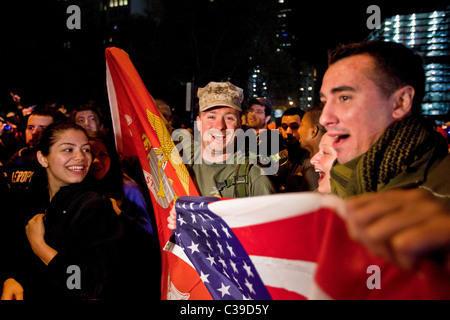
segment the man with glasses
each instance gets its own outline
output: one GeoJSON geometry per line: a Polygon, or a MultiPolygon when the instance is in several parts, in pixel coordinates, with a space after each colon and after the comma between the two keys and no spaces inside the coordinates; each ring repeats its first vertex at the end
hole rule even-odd
{"type": "MultiPolygon", "coordinates": [[[[259,97],[250,99],[248,103],[246,128],[250,130],[254,130],[256,134],[257,150],[252,149],[249,153],[250,158],[256,158],[257,162],[266,173],[268,176],[276,173],[277,169],[273,170],[272,165],[279,162],[279,152],[281,144],[281,140],[277,132],[268,128],[268,124],[271,118],[272,110],[272,102],[265,98],[259,97]]],[[[245,134],[250,135],[248,131],[245,134]]]]}
{"type": "Polygon", "coordinates": [[[247,114],[247,127],[252,128],[258,132],[263,129],[267,129],[268,122],[270,121],[271,117],[272,108],[272,104],[269,100],[264,98],[259,97],[257,98],[253,98],[248,102],[249,108],[247,114]]]}

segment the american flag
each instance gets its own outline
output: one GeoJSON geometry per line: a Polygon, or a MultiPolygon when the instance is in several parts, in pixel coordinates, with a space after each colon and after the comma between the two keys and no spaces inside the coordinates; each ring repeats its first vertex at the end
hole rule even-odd
{"type": "Polygon", "coordinates": [[[321,242],[325,231],[323,227],[331,215],[341,208],[342,200],[334,196],[324,196],[317,193],[292,193],[234,199],[219,200],[218,198],[196,197],[179,197],[176,202],[177,226],[173,236],[173,243],[169,242],[164,249],[179,257],[197,271],[213,299],[262,299],[285,300],[307,299],[312,285],[321,242]]]}
{"type": "Polygon", "coordinates": [[[302,192],[296,193],[223,200],[201,197],[179,197],[176,203],[177,227],[173,236],[178,250],[169,250],[193,267],[214,299],[271,299],[276,300],[301,299],[450,299],[450,275],[443,265],[430,260],[424,261],[418,270],[404,270],[384,259],[373,255],[360,244],[349,238],[344,221],[345,217],[345,205],[343,200],[334,196],[315,193],[302,192]],[[374,266],[379,270],[379,288],[368,285],[376,274],[371,271],[374,266]]]}
{"type": "Polygon", "coordinates": [[[200,275],[201,279],[208,289],[212,297],[216,300],[267,300],[271,297],[254,266],[250,258],[235,234],[221,218],[208,209],[208,203],[218,201],[218,198],[196,197],[181,197],[176,201],[177,221],[177,228],[175,232],[175,242],[181,247],[200,275]]]}

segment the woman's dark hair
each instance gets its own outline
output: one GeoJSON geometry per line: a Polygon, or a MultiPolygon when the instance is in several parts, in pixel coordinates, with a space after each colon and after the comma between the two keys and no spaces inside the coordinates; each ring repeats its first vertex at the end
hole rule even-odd
{"type": "Polygon", "coordinates": [[[57,139],[58,134],[65,131],[73,129],[83,132],[87,138],[89,137],[85,129],[79,125],[65,121],[55,122],[49,125],[43,132],[40,138],[40,140],[36,150],[41,152],[44,156],[48,156],[51,148],[57,139]]]}
{"type": "Polygon", "coordinates": [[[93,177],[90,178],[93,183],[96,187],[98,191],[104,194],[117,200],[121,200],[124,196],[123,191],[123,171],[120,160],[118,152],[116,150],[114,142],[107,136],[103,134],[100,134],[95,137],[91,137],[90,140],[92,142],[98,142],[104,144],[107,150],[110,160],[110,168],[106,175],[100,180],[97,180],[93,177]]]}

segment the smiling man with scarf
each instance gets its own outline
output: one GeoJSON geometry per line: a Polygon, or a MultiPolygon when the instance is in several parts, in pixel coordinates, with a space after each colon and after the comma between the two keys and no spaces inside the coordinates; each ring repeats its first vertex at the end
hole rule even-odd
{"type": "Polygon", "coordinates": [[[401,44],[379,41],[342,45],[330,53],[329,67],[324,76],[320,94],[324,107],[320,121],[334,141],[333,146],[337,153],[337,160],[331,171],[331,182],[332,192],[347,199],[348,214],[346,223],[351,236],[365,245],[373,252],[407,268],[413,267],[423,258],[436,253],[450,261],[450,161],[446,143],[440,134],[435,131],[432,124],[420,114],[421,103],[424,96],[425,78],[421,57],[401,44]]]}

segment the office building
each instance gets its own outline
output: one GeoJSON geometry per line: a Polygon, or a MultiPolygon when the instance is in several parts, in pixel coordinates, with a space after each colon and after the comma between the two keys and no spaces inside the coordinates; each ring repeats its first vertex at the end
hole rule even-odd
{"type": "Polygon", "coordinates": [[[413,49],[423,56],[424,63],[424,67],[426,75],[426,93],[422,105],[422,113],[426,115],[438,116],[441,115],[448,115],[450,110],[450,6],[446,10],[442,10],[423,13],[416,13],[405,15],[395,15],[385,20],[381,25],[379,29],[376,29],[369,35],[368,40],[373,40],[377,39],[401,43],[413,49]]]}

